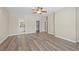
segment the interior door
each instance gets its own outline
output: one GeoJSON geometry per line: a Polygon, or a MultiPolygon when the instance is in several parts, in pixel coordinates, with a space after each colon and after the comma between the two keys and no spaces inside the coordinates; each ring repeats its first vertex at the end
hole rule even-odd
{"type": "Polygon", "coordinates": [[[37,33],[40,32],[40,21],[36,21],[36,31],[37,33]]]}

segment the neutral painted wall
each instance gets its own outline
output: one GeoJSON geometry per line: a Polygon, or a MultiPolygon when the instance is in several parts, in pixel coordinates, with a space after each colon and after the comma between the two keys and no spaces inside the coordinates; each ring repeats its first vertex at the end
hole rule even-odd
{"type": "Polygon", "coordinates": [[[55,13],[55,35],[58,37],[71,41],[75,42],[76,40],[76,23],[75,25],[76,21],[76,15],[75,8],[63,8],[63,9],[55,13]]]}
{"type": "Polygon", "coordinates": [[[52,13],[48,15],[48,33],[54,35],[54,13],[52,13]]]}
{"type": "Polygon", "coordinates": [[[77,24],[77,42],[79,42],[79,8],[76,8],[76,14],[77,12],[76,16],[77,14],[76,22],[77,20],[76,26],[77,24]]]}
{"type": "Polygon", "coordinates": [[[25,17],[24,21],[25,19],[25,26],[26,24],[25,30],[27,34],[30,33],[35,33],[36,31],[36,21],[37,17],[29,15],[30,16],[25,16],[24,19],[25,17]]]}
{"type": "Polygon", "coordinates": [[[6,9],[4,8],[0,8],[0,43],[2,43],[8,36],[8,30],[9,26],[8,28],[9,24],[8,21],[9,23],[8,18],[8,13],[6,9]]]}
{"type": "Polygon", "coordinates": [[[45,18],[37,15],[26,15],[20,16],[12,15],[8,18],[10,18],[9,21],[9,25],[10,23],[9,28],[9,35],[14,35],[19,34],[18,30],[19,31],[18,27],[19,29],[19,23],[18,25],[19,20],[22,21],[20,20],[24,20],[25,24],[26,25],[25,30],[27,34],[30,33],[35,33],[36,31],[36,20],[40,20],[40,25],[41,23],[40,28],[41,33],[43,30],[44,32],[44,23],[43,25],[45,18]]]}
{"type": "Polygon", "coordinates": [[[16,16],[11,16],[10,14],[9,19],[9,35],[14,35],[18,34],[18,17],[16,16]]]}
{"type": "Polygon", "coordinates": [[[41,27],[40,25],[41,29],[41,32],[45,32],[46,31],[45,28],[46,16],[41,16],[41,27]]]}

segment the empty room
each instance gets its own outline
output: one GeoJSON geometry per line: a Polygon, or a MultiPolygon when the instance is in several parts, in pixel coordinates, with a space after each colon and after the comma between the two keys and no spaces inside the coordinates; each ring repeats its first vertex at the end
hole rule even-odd
{"type": "Polygon", "coordinates": [[[0,51],[79,51],[79,8],[77,7],[0,7],[0,51]]]}

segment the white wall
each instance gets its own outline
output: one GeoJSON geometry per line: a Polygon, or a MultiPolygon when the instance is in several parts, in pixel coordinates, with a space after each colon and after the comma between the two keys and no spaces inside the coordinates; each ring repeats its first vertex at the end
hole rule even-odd
{"type": "Polygon", "coordinates": [[[11,16],[10,14],[9,19],[9,35],[14,35],[18,34],[18,17],[16,16],[11,16]]]}
{"type": "Polygon", "coordinates": [[[30,33],[35,33],[36,31],[36,21],[37,17],[32,15],[33,16],[30,15],[28,16],[23,17],[26,19],[24,19],[25,21],[25,25],[26,25],[25,29],[27,34],[30,33]]]}
{"type": "Polygon", "coordinates": [[[45,28],[46,16],[41,16],[41,32],[45,32],[46,31],[45,28]]]}
{"type": "Polygon", "coordinates": [[[48,15],[48,32],[49,34],[53,34],[54,36],[54,13],[52,13],[48,15]]]}
{"type": "Polygon", "coordinates": [[[76,18],[77,24],[76,22],[77,28],[77,42],[79,42],[79,8],[76,8],[76,14],[77,12],[76,16],[77,14],[77,20],[76,18]]]}
{"type": "Polygon", "coordinates": [[[63,8],[63,9],[55,13],[55,35],[58,37],[71,41],[75,42],[76,40],[76,23],[75,25],[76,21],[76,15],[75,8],[63,8]]]}
{"type": "Polygon", "coordinates": [[[41,32],[44,31],[44,23],[43,25],[45,18],[44,20],[44,16],[43,19],[41,16],[35,15],[26,15],[20,16],[12,15],[8,18],[10,18],[9,21],[9,25],[10,23],[9,28],[9,35],[14,35],[19,34],[18,30],[19,32],[18,26],[19,28],[18,21],[20,20],[24,20],[25,24],[26,25],[25,30],[27,34],[30,33],[35,33],[36,31],[36,20],[40,20],[41,24],[40,22],[41,26],[40,24],[40,30],[41,32]],[[41,22],[41,20],[42,20],[42,21],[41,22]]]}
{"type": "Polygon", "coordinates": [[[6,9],[4,8],[0,8],[0,43],[2,43],[8,36],[8,30],[9,26],[8,28],[9,24],[8,21],[9,23],[8,18],[8,13],[6,9]]]}

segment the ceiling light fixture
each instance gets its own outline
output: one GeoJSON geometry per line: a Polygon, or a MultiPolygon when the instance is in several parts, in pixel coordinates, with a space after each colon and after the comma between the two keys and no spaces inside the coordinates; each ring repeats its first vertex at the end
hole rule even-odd
{"type": "Polygon", "coordinates": [[[47,10],[44,8],[40,7],[36,7],[31,10],[35,11],[33,12],[38,14],[47,13],[47,10]]]}

